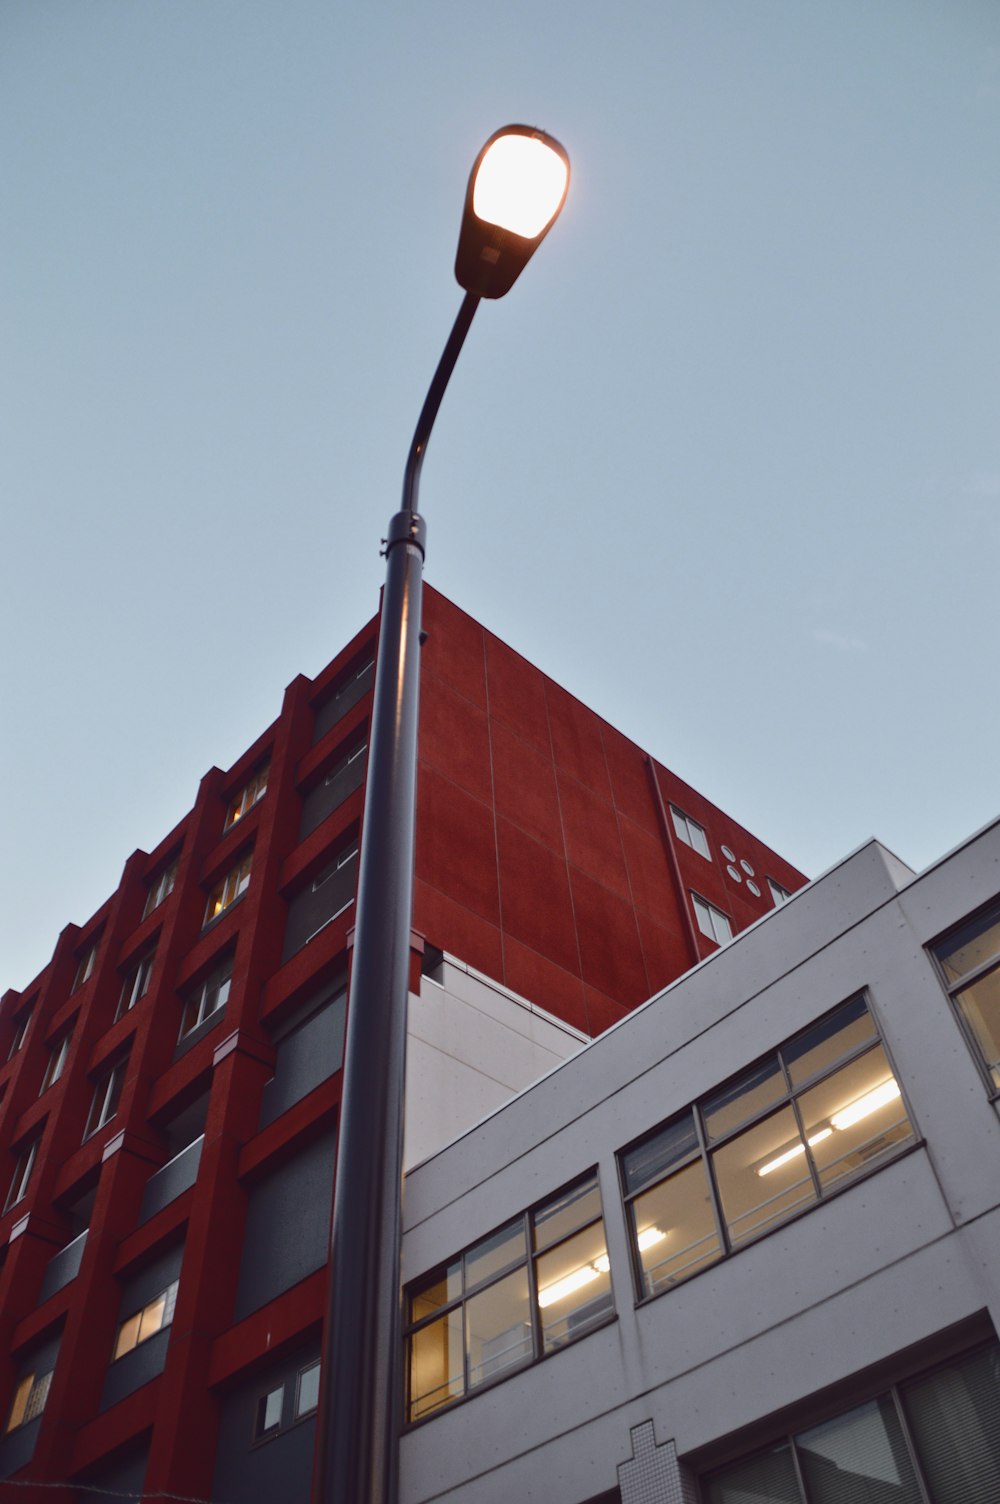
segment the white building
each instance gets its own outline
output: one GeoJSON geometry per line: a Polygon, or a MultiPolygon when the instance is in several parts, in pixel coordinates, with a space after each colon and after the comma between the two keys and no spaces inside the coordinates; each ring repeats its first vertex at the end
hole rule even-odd
{"type": "MultiPolygon", "coordinates": [[[[1000,1500],[1000,832],[999,821],[918,876],[876,842],[864,846],[591,1044],[545,1036],[543,1048],[572,1055],[410,1171],[406,1184],[404,1258],[408,1323],[408,1420],[401,1447],[401,1504],[591,1504],[890,1504],[980,1504],[1000,1500]]],[[[442,1003],[414,1000],[413,1008],[473,1005],[489,1018],[489,997],[474,979],[444,963],[442,1003]]],[[[446,1092],[448,1045],[417,1014],[411,1026],[436,1052],[439,1091],[446,1092]]],[[[498,1039],[510,1034],[509,999],[498,998],[498,1039]]],[[[463,1042],[460,1095],[469,1098],[470,1047],[463,1042]]],[[[497,1043],[483,1078],[505,1078],[497,1043]]]]}

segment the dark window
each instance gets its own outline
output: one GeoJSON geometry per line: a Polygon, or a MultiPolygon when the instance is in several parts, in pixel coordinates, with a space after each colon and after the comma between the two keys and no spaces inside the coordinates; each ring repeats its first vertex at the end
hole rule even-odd
{"type": "Polygon", "coordinates": [[[84,1141],[104,1126],[116,1115],[125,1073],[125,1061],[120,1061],[97,1080],[84,1133],[84,1141]]]}
{"type": "Polygon", "coordinates": [[[367,762],[367,742],[363,737],[347,751],[337,758],[319,783],[312,788],[304,795],[300,833],[300,841],[320,825],[363,781],[367,762]]]}
{"type": "Polygon", "coordinates": [[[67,1031],[58,1041],[50,1047],[47,1061],[40,1088],[39,1095],[43,1094],[49,1087],[59,1080],[63,1072],[68,1054],[71,1038],[71,1032],[67,1031]]]}
{"type": "Polygon", "coordinates": [[[640,1297],[658,1294],[883,1163],[915,1140],[901,1092],[863,996],[841,1006],[731,1081],[667,1123],[621,1155],[621,1167],[640,1297]]]}
{"type": "Polygon", "coordinates": [[[979,918],[964,925],[933,948],[950,997],[969,1041],[993,1092],[1000,1093],[1000,906],[995,906],[979,918]]]}
{"type": "Polygon", "coordinates": [[[328,924],[354,902],[358,849],[357,838],[353,836],[333,860],[328,864],[289,901],[283,960],[287,960],[328,924]]]}
{"type": "Polygon", "coordinates": [[[230,992],[233,963],[231,954],[210,972],[187,996],[182,1017],[179,1038],[182,1040],[225,1007],[230,992]]]}
{"type": "Polygon", "coordinates": [[[153,967],[154,955],[151,951],[130,969],[124,978],[116,1013],[116,1019],[132,1009],[147,992],[153,967]]]}
{"type": "Polygon", "coordinates": [[[15,1030],[7,1058],[10,1059],[19,1052],[23,1045],[31,1018],[32,1009],[29,1005],[15,1021],[15,1030]]]}
{"type": "Polygon", "coordinates": [[[143,919],[149,916],[169,895],[173,890],[175,884],[177,868],[176,858],[154,878],[150,884],[143,912],[143,919]]]}
{"type": "Polygon", "coordinates": [[[96,942],[83,952],[79,958],[71,989],[71,993],[75,992],[88,981],[93,972],[96,960],[97,946],[96,942]]]}
{"type": "Polygon", "coordinates": [[[408,1419],[413,1422],[585,1335],[612,1314],[613,1306],[599,1186],[595,1172],[540,1206],[520,1216],[409,1287],[407,1294],[408,1419]]]}
{"type": "Polygon", "coordinates": [[[315,710],[314,742],[318,742],[371,688],[374,676],[375,661],[373,648],[369,648],[341,678],[333,695],[315,710]]]}
{"type": "Polygon", "coordinates": [[[783,1438],[766,1450],[702,1478],[701,1491],[706,1504],[851,1504],[926,1504],[982,1504],[1000,1498],[1000,1346],[994,1345],[888,1390],[822,1424],[783,1438]]]}
{"type": "Polygon", "coordinates": [[[39,1141],[37,1137],[19,1153],[4,1208],[5,1212],[22,1200],[26,1194],[37,1152],[39,1141]]]}

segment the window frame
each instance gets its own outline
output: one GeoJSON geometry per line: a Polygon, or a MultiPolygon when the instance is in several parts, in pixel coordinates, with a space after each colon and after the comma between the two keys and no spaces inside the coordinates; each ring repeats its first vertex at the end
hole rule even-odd
{"type": "Polygon", "coordinates": [[[254,1411],[252,1446],[270,1441],[282,1432],[286,1381],[282,1380],[279,1384],[258,1395],[254,1411]],[[274,1424],[265,1427],[267,1401],[275,1394],[279,1395],[278,1418],[274,1424]]]}
{"type": "Polygon", "coordinates": [[[734,937],[732,918],[717,906],[693,890],[689,890],[696,925],[700,934],[720,947],[730,942],[734,937]],[[720,940],[716,932],[715,920],[716,916],[725,922],[728,934],[720,940]],[[712,934],[705,930],[699,910],[699,905],[706,910],[712,927],[712,934]]]}
{"type": "Polygon", "coordinates": [[[3,1433],[6,1436],[40,1418],[45,1408],[55,1367],[42,1374],[35,1372],[24,1375],[17,1380],[3,1433]],[[24,1399],[19,1412],[18,1401],[23,1392],[24,1399]]]}
{"type": "Polygon", "coordinates": [[[675,834],[682,842],[704,859],[712,862],[712,857],[706,829],[702,824],[687,814],[671,801],[668,805],[675,834]],[[698,843],[697,836],[700,836],[704,849],[698,843]],[[692,839],[692,831],[697,832],[696,836],[692,839]]]}
{"type": "Polygon", "coordinates": [[[867,989],[860,990],[816,1018],[769,1051],[626,1145],[616,1154],[637,1307],[659,1298],[706,1270],[733,1257],[918,1148],[923,1140],[867,989]],[[881,1049],[899,1091],[900,1101],[911,1130],[906,1142],[894,1147],[870,1167],[863,1165],[840,1176],[825,1188],[815,1162],[801,1103],[816,1087],[835,1078],[865,1056],[881,1049]],[[812,1198],[737,1241],[733,1241],[715,1166],[718,1153],[771,1118],[790,1107],[811,1183],[812,1198]],[[634,1204],[690,1165],[701,1162],[718,1242],[718,1255],[658,1289],[649,1289],[640,1254],[634,1204]],[[796,1083],[792,1079],[785,1054],[826,1021],[859,1002],[863,1004],[872,1023],[872,1034],[838,1055],[833,1064],[818,1067],[796,1083]],[[784,1090],[741,1118],[735,1126],[713,1137],[706,1127],[705,1110],[729,1085],[734,1087],[769,1062],[776,1062],[784,1090]],[[695,1130],[695,1145],[663,1169],[630,1190],[627,1157],[652,1142],[667,1129],[689,1117],[695,1130]]]}
{"type": "Polygon", "coordinates": [[[535,1366],[617,1319],[607,1242],[606,1219],[598,1167],[593,1167],[524,1211],[515,1215],[409,1283],[404,1293],[403,1358],[405,1372],[404,1429],[416,1427],[472,1399],[530,1367],[535,1366]],[[538,1264],[556,1250],[599,1224],[604,1234],[604,1257],[608,1268],[607,1309],[577,1334],[546,1349],[539,1300],[538,1264]],[[531,1336],[531,1353],[472,1386],[469,1382],[469,1358],[465,1314],[465,1306],[523,1269],[526,1273],[528,1314],[531,1336]],[[457,1311],[462,1313],[462,1391],[414,1417],[412,1413],[412,1338],[457,1311]],[[598,1193],[599,1212],[538,1247],[534,1236],[537,1219],[575,1191],[586,1193],[592,1185],[598,1193]],[[520,1224],[523,1251],[480,1278],[466,1282],[466,1259],[500,1235],[520,1224]],[[411,1319],[413,1297],[448,1276],[446,1271],[458,1265],[460,1291],[421,1318],[411,1319]]]}
{"type": "Polygon", "coordinates": [[[765,874],[774,909],[782,908],[792,897],[792,892],[769,876],[765,874]]]}
{"type": "Polygon", "coordinates": [[[138,1004],[148,991],[156,953],[154,949],[146,952],[129,969],[124,976],[115,1015],[116,1022],[138,1004]]]}
{"type": "Polygon", "coordinates": [[[264,761],[260,763],[237,794],[228,803],[224,827],[224,832],[229,831],[243,819],[266,794],[268,786],[271,768],[270,756],[264,761]]]}
{"type": "Polygon", "coordinates": [[[7,1057],[8,1061],[21,1051],[24,1044],[33,1013],[33,1005],[29,1005],[14,1021],[15,1030],[7,1057]]]}
{"type": "Polygon", "coordinates": [[[235,953],[230,949],[204,976],[201,982],[187,992],[183,1000],[183,1006],[177,1044],[182,1043],[210,1019],[221,1013],[227,1005],[231,990],[235,953]],[[206,1011],[205,1006],[208,996],[214,987],[217,998],[225,993],[210,1011],[206,1011]],[[185,1028],[185,1024],[195,997],[197,997],[196,1021],[185,1028]]]}
{"type": "Polygon", "coordinates": [[[117,1060],[97,1077],[84,1131],[82,1142],[86,1142],[113,1120],[117,1113],[124,1081],[127,1058],[117,1060]],[[101,1103],[99,1111],[95,1113],[99,1099],[101,1103]]]}
{"type": "Polygon", "coordinates": [[[33,1171],[41,1136],[40,1132],[18,1151],[15,1167],[3,1208],[4,1215],[22,1202],[27,1193],[33,1171]],[[15,1196],[15,1186],[18,1192],[15,1196]]]}
{"type": "Polygon", "coordinates": [[[952,1012],[991,1100],[1000,1099],[1000,1084],[992,1077],[995,1070],[1000,1077],[1000,1059],[992,1063],[987,1062],[958,998],[960,994],[1000,969],[1000,948],[954,981],[948,979],[942,954],[956,935],[981,922],[985,929],[1000,921],[1000,901],[996,899],[954,924],[941,936],[929,944],[926,948],[952,1012]]]}
{"type": "Polygon", "coordinates": [[[322,1358],[318,1357],[299,1368],[296,1374],[292,1416],[292,1424],[305,1420],[316,1414],[318,1410],[319,1388],[319,1377],[317,1381],[317,1399],[315,1404],[307,1408],[300,1408],[302,1385],[303,1378],[314,1370],[321,1370],[322,1358]]]}
{"type": "Polygon", "coordinates": [[[70,991],[70,995],[74,994],[88,982],[94,972],[99,941],[95,939],[84,951],[78,954],[78,962],[70,991]]]}
{"type": "Polygon", "coordinates": [[[120,1320],[116,1328],[112,1352],[111,1364],[116,1363],[145,1343],[171,1327],[174,1320],[179,1280],[178,1275],[174,1280],[136,1310],[120,1320]],[[154,1310],[160,1301],[164,1302],[160,1322],[153,1330],[142,1333],[142,1319],[149,1312],[154,1310]],[[121,1337],[127,1326],[137,1320],[136,1337],[127,1347],[120,1348],[121,1337]],[[165,1315],[169,1307],[169,1316],[165,1315]]]}
{"type": "Polygon", "coordinates": [[[61,1035],[49,1048],[46,1064],[38,1094],[39,1098],[62,1077],[72,1037],[72,1027],[64,1030],[61,1035]]]}
{"type": "Polygon", "coordinates": [[[231,866],[221,880],[213,884],[207,899],[202,929],[206,929],[219,920],[235,906],[245,895],[249,887],[252,872],[253,852],[252,847],[231,866]],[[232,883],[231,895],[227,898],[230,888],[232,883]]]}
{"type": "Polygon", "coordinates": [[[179,857],[175,857],[167,862],[154,879],[149,882],[142,918],[144,920],[162,905],[175,889],[179,857]]]}

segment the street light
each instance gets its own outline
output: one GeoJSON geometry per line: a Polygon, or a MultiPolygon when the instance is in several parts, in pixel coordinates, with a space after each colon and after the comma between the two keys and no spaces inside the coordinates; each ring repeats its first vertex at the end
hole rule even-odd
{"type": "Polygon", "coordinates": [[[400,1251],[406,1029],[414,850],[422,574],[427,529],[416,508],[421,466],[442,397],[480,300],[500,298],[508,291],[561,210],[569,180],[569,158],[560,144],[540,130],[513,124],[491,136],[474,163],[467,190],[455,270],[465,295],[423,405],[406,463],[401,510],[392,517],[384,545],[387,567],[381,614],[362,836],[341,1107],[314,1494],[317,1504],[395,1504],[402,1402],[400,1251]]]}

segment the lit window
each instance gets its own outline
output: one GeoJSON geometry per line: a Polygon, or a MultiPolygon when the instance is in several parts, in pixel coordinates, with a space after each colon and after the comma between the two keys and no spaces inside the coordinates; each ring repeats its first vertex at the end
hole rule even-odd
{"type": "Polygon", "coordinates": [[[8,1060],[19,1052],[24,1042],[31,1017],[31,1009],[29,1006],[15,1022],[15,1031],[8,1054],[8,1060]]]}
{"type": "Polygon", "coordinates": [[[637,1281],[642,1297],[658,1294],[882,1164],[915,1140],[902,1095],[864,998],[857,996],[623,1153],[622,1163],[637,1281]]]}
{"type": "Polygon", "coordinates": [[[120,1061],[97,1081],[83,1137],[85,1140],[104,1126],[115,1116],[120,1098],[125,1071],[125,1061],[120,1061]]]}
{"type": "Polygon", "coordinates": [[[178,1286],[177,1280],[136,1312],[121,1323],[115,1341],[113,1362],[173,1323],[178,1286]]]}
{"type": "Polygon", "coordinates": [[[183,1013],[179,1038],[183,1039],[201,1024],[225,1007],[230,992],[233,961],[231,956],[212,971],[187,999],[183,1013]]]}
{"type": "Polygon", "coordinates": [[[4,1207],[5,1212],[22,1200],[26,1194],[37,1152],[38,1142],[37,1138],[19,1153],[13,1176],[4,1207]]]}
{"type": "Polygon", "coordinates": [[[773,902],[775,907],[779,907],[786,903],[792,895],[788,890],[768,876],[767,880],[773,902]]]}
{"type": "Polygon", "coordinates": [[[670,811],[674,828],[677,835],[682,841],[707,859],[711,858],[705,830],[699,823],[672,804],[670,804],[670,811]]]}
{"type": "Polygon", "coordinates": [[[243,894],[249,885],[252,857],[252,853],[248,853],[239,864],[230,871],[223,880],[213,888],[207,903],[204,924],[209,924],[232,906],[243,894]]]}
{"type": "Polygon", "coordinates": [[[258,1399],[256,1410],[254,1434],[256,1440],[276,1432],[280,1427],[282,1415],[284,1395],[284,1386],[280,1385],[258,1399]]]}
{"type": "Polygon", "coordinates": [[[934,949],[944,981],[965,1033],[994,1093],[1000,1092],[1000,906],[995,906],[985,914],[955,931],[934,949]]]}
{"type": "Polygon", "coordinates": [[[116,1014],[116,1019],[131,1010],[147,992],[153,967],[154,954],[151,952],[140,960],[127,974],[123,982],[116,1014]]]}
{"type": "Polygon", "coordinates": [[[929,1498],[940,1504],[966,1504],[1000,1497],[1000,1345],[993,1345],[875,1395],[818,1426],[782,1438],[760,1453],[733,1463],[701,1481],[701,1495],[708,1504],[744,1504],[748,1501],[779,1500],[794,1504],[816,1501],[894,1500],[898,1504],[918,1504],[929,1498]]]}
{"type": "Polygon", "coordinates": [[[269,764],[265,764],[253,776],[229,805],[225,825],[226,830],[239,821],[266,793],[269,773],[269,764]]]}
{"type": "Polygon", "coordinates": [[[732,931],[729,918],[723,911],[692,893],[691,897],[699,930],[708,938],[720,945],[724,944],[732,939],[732,931]]]}
{"type": "Polygon", "coordinates": [[[168,865],[151,883],[148,891],[143,913],[144,919],[164,902],[174,888],[178,864],[176,860],[168,865]]]}
{"type": "Polygon", "coordinates": [[[316,1410],[318,1405],[320,1374],[320,1364],[318,1360],[300,1371],[298,1378],[295,1406],[295,1415],[296,1419],[316,1410]]]}
{"type": "Polygon", "coordinates": [[[88,981],[93,972],[96,958],[97,949],[96,942],[79,958],[72,986],[71,993],[76,991],[88,981]]]}
{"type": "Polygon", "coordinates": [[[8,1433],[36,1419],[42,1415],[54,1372],[50,1371],[42,1375],[28,1374],[18,1381],[6,1427],[8,1433]]]}
{"type": "Polygon", "coordinates": [[[540,1207],[517,1218],[411,1286],[407,1294],[408,1420],[414,1421],[584,1336],[613,1313],[610,1277],[597,1175],[592,1173],[540,1207]]]}
{"type": "Polygon", "coordinates": [[[64,1068],[68,1054],[71,1036],[71,1032],[66,1032],[56,1044],[51,1047],[40,1087],[39,1096],[43,1093],[60,1078],[64,1068]]]}

